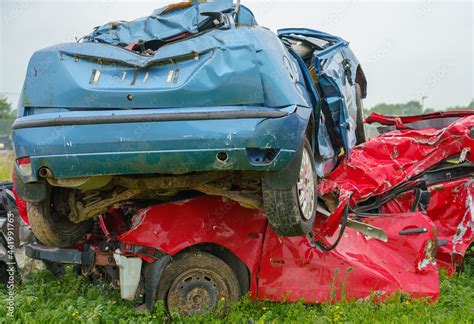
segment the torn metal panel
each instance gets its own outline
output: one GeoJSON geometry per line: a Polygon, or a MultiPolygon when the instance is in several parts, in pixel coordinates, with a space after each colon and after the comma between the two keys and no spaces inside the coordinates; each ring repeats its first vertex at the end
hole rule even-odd
{"type": "Polygon", "coordinates": [[[447,126],[460,118],[473,115],[472,111],[467,110],[465,111],[457,111],[435,112],[414,116],[388,116],[376,113],[373,113],[364,120],[369,124],[376,123],[388,126],[394,126],[398,129],[418,129],[435,128],[439,129],[447,126]],[[440,119],[440,123],[436,121],[440,119]]]}
{"type": "MultiPolygon", "coordinates": [[[[95,42],[100,42],[112,44],[127,44],[138,43],[139,41],[162,40],[172,38],[185,32],[190,33],[194,33],[198,31],[198,24],[207,19],[202,13],[217,12],[230,12],[234,6],[232,0],[220,0],[210,2],[194,1],[190,2],[187,7],[180,8],[168,6],[155,10],[150,16],[134,20],[130,22],[124,21],[111,22],[97,28],[90,34],[84,37],[86,41],[95,42]]],[[[240,19],[253,25],[257,25],[248,9],[242,6],[239,12],[240,19]]]]}
{"type": "Polygon", "coordinates": [[[361,233],[368,239],[370,239],[374,238],[379,240],[383,242],[387,242],[388,240],[387,233],[386,235],[385,231],[380,228],[371,225],[364,222],[361,222],[350,219],[348,222],[347,227],[349,227],[360,233],[361,233]]]}
{"type": "MultiPolygon", "coordinates": [[[[474,182],[472,176],[451,181],[436,183],[428,187],[430,194],[430,201],[427,209],[426,214],[434,223],[437,229],[438,242],[443,242],[438,249],[438,263],[447,269],[450,273],[458,270],[462,262],[463,257],[474,240],[473,202],[474,188],[474,182]]],[[[412,206],[414,197],[413,192],[407,192],[381,206],[382,213],[398,213],[412,206]]]]}
{"type": "MultiPolygon", "coordinates": [[[[433,231],[414,237],[399,236],[399,231],[408,226],[432,228],[431,221],[421,214],[374,218],[370,224],[384,229],[387,233],[388,239],[387,243],[378,240],[368,239],[362,234],[348,228],[336,249],[329,252],[324,252],[310,246],[306,238],[280,238],[269,229],[267,232],[260,269],[258,298],[280,301],[284,295],[286,301],[300,301],[303,297],[306,303],[323,302],[345,299],[349,300],[363,298],[375,291],[383,291],[385,297],[397,291],[409,292],[414,297],[429,297],[436,299],[439,293],[439,280],[436,266],[431,264],[422,270],[417,269],[419,262],[425,258],[425,245],[435,237],[433,231]]],[[[333,242],[338,233],[334,237],[328,238],[328,242],[333,242]]]]}
{"type": "MultiPolygon", "coordinates": [[[[362,145],[355,148],[344,162],[327,177],[320,182],[319,189],[320,194],[325,195],[331,192],[352,192],[351,199],[352,206],[371,197],[380,195],[422,173],[452,156],[461,153],[465,147],[474,147],[474,139],[470,138],[470,130],[474,125],[474,114],[460,119],[442,130],[430,129],[415,131],[396,131],[372,138],[362,145]]],[[[469,153],[467,159],[473,160],[473,154],[469,153]]]]}
{"type": "MultiPolygon", "coordinates": [[[[334,234],[342,218],[341,205],[349,202],[357,217],[362,210],[369,214],[397,214],[420,209],[433,220],[438,232],[438,240],[445,243],[439,247],[438,260],[451,271],[456,270],[459,260],[473,241],[472,227],[473,165],[473,156],[474,140],[471,135],[474,124],[474,112],[449,112],[410,117],[389,117],[378,115],[371,115],[369,119],[391,125],[395,125],[398,129],[373,138],[364,144],[354,148],[347,158],[326,178],[320,182],[319,191],[328,206],[338,204],[329,217],[320,217],[313,231],[320,237],[334,234]],[[442,125],[446,118],[450,118],[451,123],[440,128],[432,125],[442,125]],[[432,124],[421,124],[425,121],[437,121],[432,124]]],[[[426,266],[428,261],[420,262],[420,267],[426,266]]]]}
{"type": "Polygon", "coordinates": [[[309,67],[310,78],[306,83],[313,83],[318,90],[315,96],[317,101],[321,101],[316,110],[316,118],[321,118],[317,136],[319,147],[319,159],[316,160],[317,172],[319,176],[323,177],[330,173],[336,164],[339,152],[342,147],[348,153],[356,144],[356,123],[358,111],[355,83],[357,83],[366,90],[366,82],[357,77],[357,71],[362,71],[359,62],[348,46],[348,42],[339,37],[322,32],[303,28],[290,28],[278,30],[278,35],[284,42],[288,42],[294,51],[300,53],[299,49],[304,45],[313,50],[298,54],[307,61],[311,57],[311,63],[309,67]],[[332,138],[329,133],[330,129],[333,133],[332,138]]]}
{"type": "MultiPolygon", "coordinates": [[[[202,244],[214,244],[230,251],[240,258],[251,273],[250,293],[255,298],[280,302],[284,297],[286,301],[297,301],[304,299],[307,304],[344,299],[363,299],[374,291],[383,291],[382,298],[398,291],[410,293],[414,297],[427,297],[437,299],[439,292],[438,272],[432,258],[435,247],[434,225],[429,218],[419,212],[382,217],[364,219],[365,224],[373,228],[383,229],[386,234],[386,242],[369,238],[364,234],[349,228],[345,232],[338,246],[333,251],[324,252],[313,247],[305,236],[292,238],[280,237],[269,228],[264,214],[255,210],[243,208],[234,202],[215,196],[204,196],[186,200],[153,206],[139,211],[131,229],[117,238],[127,248],[122,253],[128,253],[135,247],[143,247],[142,251],[159,251],[173,256],[194,246],[198,248],[202,244]],[[406,228],[427,228],[424,233],[413,235],[399,235],[406,228]]],[[[151,256],[138,253],[147,262],[153,262],[151,256]]],[[[337,235],[327,239],[330,243],[337,235]]]]}

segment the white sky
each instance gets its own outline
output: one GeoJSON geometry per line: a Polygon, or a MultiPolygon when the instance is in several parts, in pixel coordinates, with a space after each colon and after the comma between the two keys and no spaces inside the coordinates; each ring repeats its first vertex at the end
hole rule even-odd
{"type": "MultiPolygon", "coordinates": [[[[242,0],[254,13],[259,24],[274,30],[286,27],[305,27],[325,31],[342,37],[351,42],[351,46],[361,62],[369,83],[369,94],[365,104],[368,108],[380,102],[399,103],[411,100],[420,100],[421,96],[428,96],[425,106],[440,109],[447,106],[466,105],[474,98],[473,31],[473,1],[452,1],[430,0],[407,1],[298,1],[242,0]]],[[[149,15],[154,9],[178,0],[161,1],[101,0],[94,1],[78,0],[47,1],[39,0],[0,0],[0,95],[5,94],[16,105],[29,59],[34,51],[57,43],[73,41],[75,36],[79,37],[89,33],[93,27],[114,20],[128,20],[149,15]]]]}

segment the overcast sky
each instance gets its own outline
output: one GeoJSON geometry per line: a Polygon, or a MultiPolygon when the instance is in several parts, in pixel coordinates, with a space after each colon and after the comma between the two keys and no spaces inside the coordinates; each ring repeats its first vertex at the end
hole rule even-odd
{"type": "MultiPolygon", "coordinates": [[[[466,105],[472,100],[474,91],[473,38],[473,1],[450,1],[430,0],[408,1],[298,1],[242,0],[254,13],[259,23],[273,30],[286,27],[305,27],[325,31],[342,37],[351,42],[351,46],[361,62],[369,83],[369,93],[365,105],[370,107],[380,102],[399,103],[411,100],[420,100],[422,96],[428,96],[425,106],[440,109],[447,106],[466,105]]],[[[154,9],[175,1],[77,0],[48,1],[38,0],[0,0],[0,95],[5,94],[16,105],[29,59],[34,51],[57,43],[68,42],[89,33],[94,26],[117,20],[128,20],[149,15],[154,9]]]]}

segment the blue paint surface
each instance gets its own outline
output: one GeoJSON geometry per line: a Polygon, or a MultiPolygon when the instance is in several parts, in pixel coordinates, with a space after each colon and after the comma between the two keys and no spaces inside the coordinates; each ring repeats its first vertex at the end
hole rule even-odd
{"type": "Polygon", "coordinates": [[[123,115],[248,110],[283,110],[289,114],[284,118],[249,118],[218,120],[200,120],[35,127],[14,129],[13,134],[16,157],[30,156],[33,174],[22,178],[24,182],[38,182],[38,169],[48,167],[57,178],[118,174],[180,174],[197,171],[228,170],[278,171],[289,164],[307,131],[310,119],[314,120],[310,129],[321,157],[317,163],[326,166],[334,162],[341,147],[331,141],[321,109],[322,102],[329,107],[344,149],[348,152],[354,144],[350,101],[347,95],[353,88],[359,63],[348,47],[348,42],[326,33],[305,29],[281,29],[277,35],[258,24],[250,10],[242,6],[236,17],[231,0],[204,3],[195,1],[191,7],[163,14],[164,8],[156,10],[150,16],[130,22],[110,23],[97,28],[79,42],[56,45],[36,52],[30,60],[20,102],[17,122],[66,118],[123,115]],[[330,45],[315,52],[311,62],[305,61],[292,50],[284,39],[288,35],[318,39],[330,45]],[[199,30],[207,12],[220,12],[224,18],[224,25],[204,31],[199,30]],[[268,148],[279,152],[270,164],[256,163],[253,155],[268,148]],[[133,44],[161,41],[159,49],[143,54],[130,49],[133,44]],[[223,151],[229,155],[229,162],[224,165],[216,164],[215,154],[223,151]],[[309,70],[312,66],[316,70],[319,89],[312,83],[309,70]],[[351,76],[340,66],[343,59],[351,61],[351,76]],[[187,36],[174,42],[169,39],[187,36]]]}

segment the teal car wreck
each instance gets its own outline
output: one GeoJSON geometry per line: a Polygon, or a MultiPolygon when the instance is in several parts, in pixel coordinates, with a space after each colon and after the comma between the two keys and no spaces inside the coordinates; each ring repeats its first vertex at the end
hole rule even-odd
{"type": "Polygon", "coordinates": [[[19,196],[28,202],[28,215],[35,234],[42,243],[58,246],[68,246],[78,241],[89,231],[93,219],[115,204],[131,201],[147,204],[172,200],[177,196],[201,194],[218,195],[234,200],[246,207],[264,209],[272,229],[282,236],[298,236],[309,232],[315,220],[317,200],[317,178],[326,176],[335,166],[342,151],[348,153],[356,144],[364,142],[362,100],[366,95],[366,80],[360,64],[343,39],[322,32],[306,29],[282,29],[275,33],[259,25],[249,9],[230,0],[216,1],[190,1],[157,9],[150,16],[130,22],[112,22],[96,28],[76,43],[59,44],[36,52],[30,60],[13,132],[15,157],[15,183],[19,196]]]}

